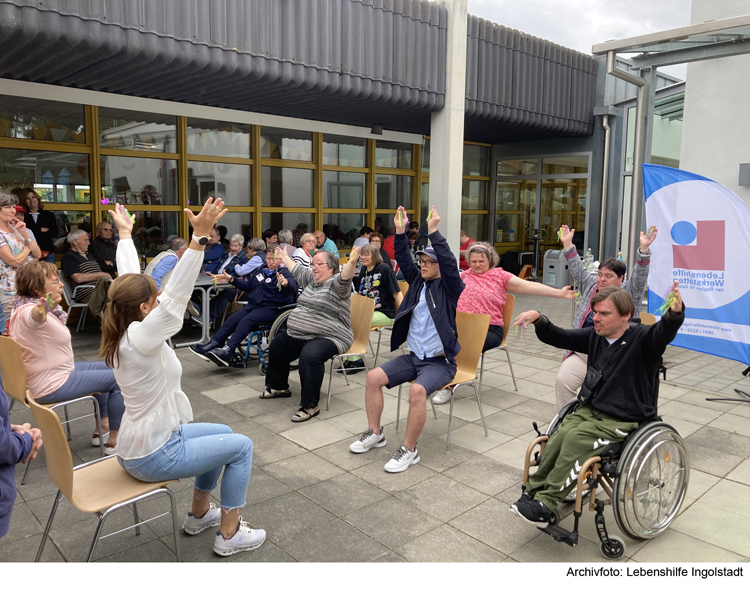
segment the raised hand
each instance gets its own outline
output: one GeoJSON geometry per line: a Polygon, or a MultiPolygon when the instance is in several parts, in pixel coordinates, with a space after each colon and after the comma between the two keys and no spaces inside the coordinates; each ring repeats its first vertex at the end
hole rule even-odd
{"type": "Polygon", "coordinates": [[[117,204],[113,210],[107,210],[117,228],[120,239],[126,239],[131,237],[133,225],[133,219],[122,204],[117,204]]]}
{"type": "Polygon", "coordinates": [[[563,226],[559,229],[561,230],[560,237],[562,243],[565,251],[573,246],[573,238],[576,230],[566,227],[568,226],[563,226]]]}
{"type": "Polygon", "coordinates": [[[217,283],[230,283],[232,279],[232,277],[224,271],[225,272],[223,272],[219,274],[213,274],[212,277],[216,278],[217,283]]]}
{"type": "Polygon", "coordinates": [[[680,313],[682,310],[683,304],[679,287],[679,281],[675,280],[673,284],[672,292],[674,293],[674,300],[670,309],[676,313],[680,313]]]}
{"type": "Polygon", "coordinates": [[[405,210],[403,206],[399,206],[396,214],[394,217],[394,222],[397,234],[403,234],[409,225],[409,221],[405,210]]]}
{"type": "Polygon", "coordinates": [[[576,298],[576,293],[572,286],[565,286],[559,290],[561,293],[561,297],[564,299],[572,300],[576,298]]]}
{"type": "Polygon", "coordinates": [[[349,259],[347,263],[356,266],[357,262],[359,259],[361,252],[360,248],[358,247],[353,247],[350,253],[349,259]]]}
{"type": "Polygon", "coordinates": [[[540,315],[539,311],[531,310],[518,315],[513,323],[513,326],[517,326],[522,325],[524,329],[527,328],[528,324],[534,322],[539,319],[540,315]]]}
{"type": "Polygon", "coordinates": [[[432,206],[428,215],[427,221],[428,229],[428,234],[432,233],[436,230],[439,223],[441,219],[434,206],[432,206]]]}
{"type": "Polygon", "coordinates": [[[649,252],[649,248],[656,238],[658,233],[658,229],[653,225],[645,235],[644,232],[640,232],[640,250],[642,254],[646,254],[649,252]]]}
{"type": "Polygon", "coordinates": [[[189,209],[184,209],[189,221],[193,227],[194,232],[199,236],[207,236],[210,230],[215,226],[217,221],[229,211],[224,206],[223,200],[219,198],[215,200],[212,198],[208,198],[203,206],[202,210],[196,215],[189,209]]]}
{"type": "Polygon", "coordinates": [[[285,287],[289,284],[287,280],[279,271],[276,272],[277,284],[283,287],[285,287]]]}

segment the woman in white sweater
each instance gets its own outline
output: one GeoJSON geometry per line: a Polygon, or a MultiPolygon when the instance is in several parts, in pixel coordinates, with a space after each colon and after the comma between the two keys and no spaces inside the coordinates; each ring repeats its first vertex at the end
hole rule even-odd
{"type": "Polygon", "coordinates": [[[181,365],[175,353],[165,342],[182,328],[184,313],[204,258],[205,237],[225,212],[222,201],[209,199],[197,216],[185,209],[194,231],[189,248],[174,268],[168,285],[157,300],[157,286],[151,278],[140,274],[139,260],[131,238],[132,221],[121,205],[111,214],[118,228],[120,238],[116,256],[119,275],[109,289],[109,304],[103,317],[101,354],[113,370],[126,404],[118,439],[118,460],[125,470],[137,479],[151,482],[180,478],[195,477],[192,507],[184,523],[185,534],[194,535],[210,527],[220,526],[212,547],[217,554],[226,556],[260,547],[267,537],[264,530],[253,530],[240,516],[251,472],[253,442],[244,435],[234,434],[228,426],[216,424],[191,424],[192,410],[187,397],[181,390],[181,365]],[[221,486],[221,510],[210,503],[210,493],[216,486],[223,467],[224,471],[221,486]]]}

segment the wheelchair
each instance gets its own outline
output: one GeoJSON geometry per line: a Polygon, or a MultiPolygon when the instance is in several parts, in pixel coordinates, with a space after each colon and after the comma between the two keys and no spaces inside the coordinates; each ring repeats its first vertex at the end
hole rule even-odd
{"type": "MultiPolygon", "coordinates": [[[[281,332],[285,332],[288,318],[296,306],[296,302],[278,308],[280,315],[271,323],[262,323],[254,326],[247,338],[240,347],[230,363],[231,367],[247,368],[251,357],[259,361],[258,369],[262,375],[266,375],[268,360],[268,346],[275,336],[281,332]]],[[[297,368],[293,364],[292,369],[297,368]]]]}
{"type": "MultiPolygon", "coordinates": [[[[578,529],[584,503],[595,513],[595,524],[600,543],[600,552],[607,559],[618,559],[624,555],[626,544],[619,536],[609,535],[605,526],[604,507],[611,504],[616,523],[622,532],[634,540],[650,539],[665,531],[678,514],[684,500],[689,480],[690,462],[685,443],[677,431],[658,416],[640,425],[621,442],[608,445],[600,454],[584,461],[578,476],[577,484],[566,501],[573,500],[574,527],[571,532],[556,524],[570,514],[570,503],[561,505],[555,521],[541,531],[552,536],[555,540],[573,547],[577,545],[579,537],[578,529]],[[605,492],[604,499],[596,498],[599,490],[605,492]]],[[[553,419],[543,436],[534,421],[533,426],[539,435],[528,447],[524,465],[522,487],[525,491],[531,467],[540,465],[546,442],[557,429],[565,416],[577,406],[577,400],[573,398],[553,419]]]]}

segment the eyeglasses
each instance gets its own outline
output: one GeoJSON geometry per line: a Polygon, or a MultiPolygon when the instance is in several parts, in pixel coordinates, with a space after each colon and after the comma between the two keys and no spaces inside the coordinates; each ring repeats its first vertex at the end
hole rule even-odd
{"type": "Polygon", "coordinates": [[[311,266],[316,267],[326,267],[328,266],[327,263],[315,263],[315,262],[311,264],[313,265],[311,266]]]}
{"type": "Polygon", "coordinates": [[[430,267],[437,263],[433,260],[429,258],[427,259],[423,258],[421,259],[420,260],[420,266],[430,267]]]}

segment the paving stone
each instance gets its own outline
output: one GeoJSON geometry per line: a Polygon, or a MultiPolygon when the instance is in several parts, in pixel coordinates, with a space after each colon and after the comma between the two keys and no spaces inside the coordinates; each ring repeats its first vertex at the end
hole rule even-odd
{"type": "Polygon", "coordinates": [[[308,499],[296,492],[292,492],[247,507],[242,511],[244,519],[255,528],[261,528],[266,530],[268,538],[275,543],[293,537],[299,533],[313,528],[333,519],[333,515],[308,499]]]}
{"type": "Polygon", "coordinates": [[[674,521],[670,528],[747,558],[750,558],[750,538],[747,533],[750,529],[750,519],[739,515],[734,512],[712,506],[699,500],[689,507],[680,515],[674,521]]]}
{"type": "Polygon", "coordinates": [[[445,472],[445,476],[462,483],[488,495],[495,495],[502,491],[520,484],[523,474],[521,470],[506,466],[486,457],[479,457],[463,463],[445,472]]]}
{"type": "Polygon", "coordinates": [[[295,490],[329,479],[344,473],[340,468],[318,456],[309,452],[307,453],[264,466],[264,470],[273,477],[295,490]]]}
{"type": "Polygon", "coordinates": [[[420,465],[436,472],[442,472],[468,460],[479,456],[477,453],[461,447],[451,442],[450,452],[446,452],[446,446],[442,438],[436,437],[423,439],[418,442],[418,447],[420,454],[420,465]]]}
{"type": "MultiPolygon", "coordinates": [[[[457,445],[480,454],[485,452],[512,439],[511,436],[488,429],[486,434],[483,427],[479,424],[472,423],[451,432],[450,442],[457,445]]],[[[447,435],[439,437],[442,441],[447,441],[447,435]]]]}
{"type": "MultiPolygon", "coordinates": [[[[21,562],[25,562],[29,563],[34,561],[41,541],[42,535],[38,534],[31,536],[14,540],[10,543],[0,544],[0,563],[21,562]]],[[[41,562],[64,562],[64,559],[53,543],[48,542],[45,546],[42,556],[41,562]]]]}
{"type": "MultiPolygon", "coordinates": [[[[740,464],[740,465],[727,475],[728,479],[750,486],[750,460],[746,460],[740,464]]],[[[692,473],[691,478],[692,480],[692,473]]]]}
{"type": "Polygon", "coordinates": [[[539,428],[543,433],[549,421],[532,419],[525,415],[519,414],[511,410],[507,410],[490,417],[486,420],[489,429],[515,437],[517,437],[533,429],[532,424],[535,420],[539,428]]]}
{"type": "Polygon", "coordinates": [[[745,458],[750,457],[750,438],[736,433],[732,433],[722,429],[717,429],[707,426],[701,429],[692,435],[687,439],[690,443],[712,448],[718,451],[725,451],[745,458]]]}
{"type": "Polygon", "coordinates": [[[507,556],[447,525],[443,525],[397,548],[396,552],[403,556],[410,562],[500,562],[507,556]]]}
{"type": "Polygon", "coordinates": [[[695,562],[699,563],[704,562],[718,563],[731,562],[747,562],[746,558],[680,532],[671,528],[650,541],[632,556],[632,560],[639,562],[683,563],[695,562]]]}
{"type": "Polygon", "coordinates": [[[344,515],[387,498],[389,494],[357,477],[349,473],[345,473],[328,480],[303,488],[297,491],[325,509],[338,516],[344,515]]]}
{"type": "Polygon", "coordinates": [[[479,492],[461,483],[441,475],[436,475],[416,485],[398,493],[397,497],[412,504],[421,510],[444,522],[448,521],[474,507],[487,499],[488,495],[479,492]]]}
{"type": "Polygon", "coordinates": [[[740,464],[745,458],[727,453],[708,447],[694,443],[688,439],[686,445],[690,459],[691,467],[701,471],[721,477],[725,476],[740,464]]]}
{"type": "MultiPolygon", "coordinates": [[[[382,467],[393,455],[393,452],[388,450],[386,447],[380,448],[374,448],[367,452],[362,454],[354,454],[349,450],[349,446],[355,439],[354,437],[314,450],[313,453],[323,458],[345,470],[352,471],[365,465],[375,462],[380,462],[382,467]]],[[[392,432],[385,431],[387,438],[392,432]]]]}
{"type": "Polygon", "coordinates": [[[394,497],[390,497],[379,502],[344,516],[345,520],[359,530],[391,549],[400,546],[425,533],[441,525],[440,521],[416,508],[412,505],[394,497]]]}
{"type": "Polygon", "coordinates": [[[313,450],[341,440],[348,439],[352,437],[351,433],[336,426],[323,421],[315,422],[307,421],[305,426],[280,433],[280,436],[284,437],[308,450],[313,450]]]}
{"type": "Polygon", "coordinates": [[[343,521],[336,519],[297,535],[280,543],[281,548],[294,559],[301,562],[364,562],[372,560],[383,554],[387,548],[343,521]]]}
{"type": "MultiPolygon", "coordinates": [[[[412,465],[405,471],[400,473],[391,473],[385,472],[384,467],[385,462],[372,462],[352,471],[352,474],[389,493],[395,493],[410,487],[434,475],[436,473],[420,464],[412,465]]],[[[392,452],[388,458],[392,457],[392,452]]]]}

